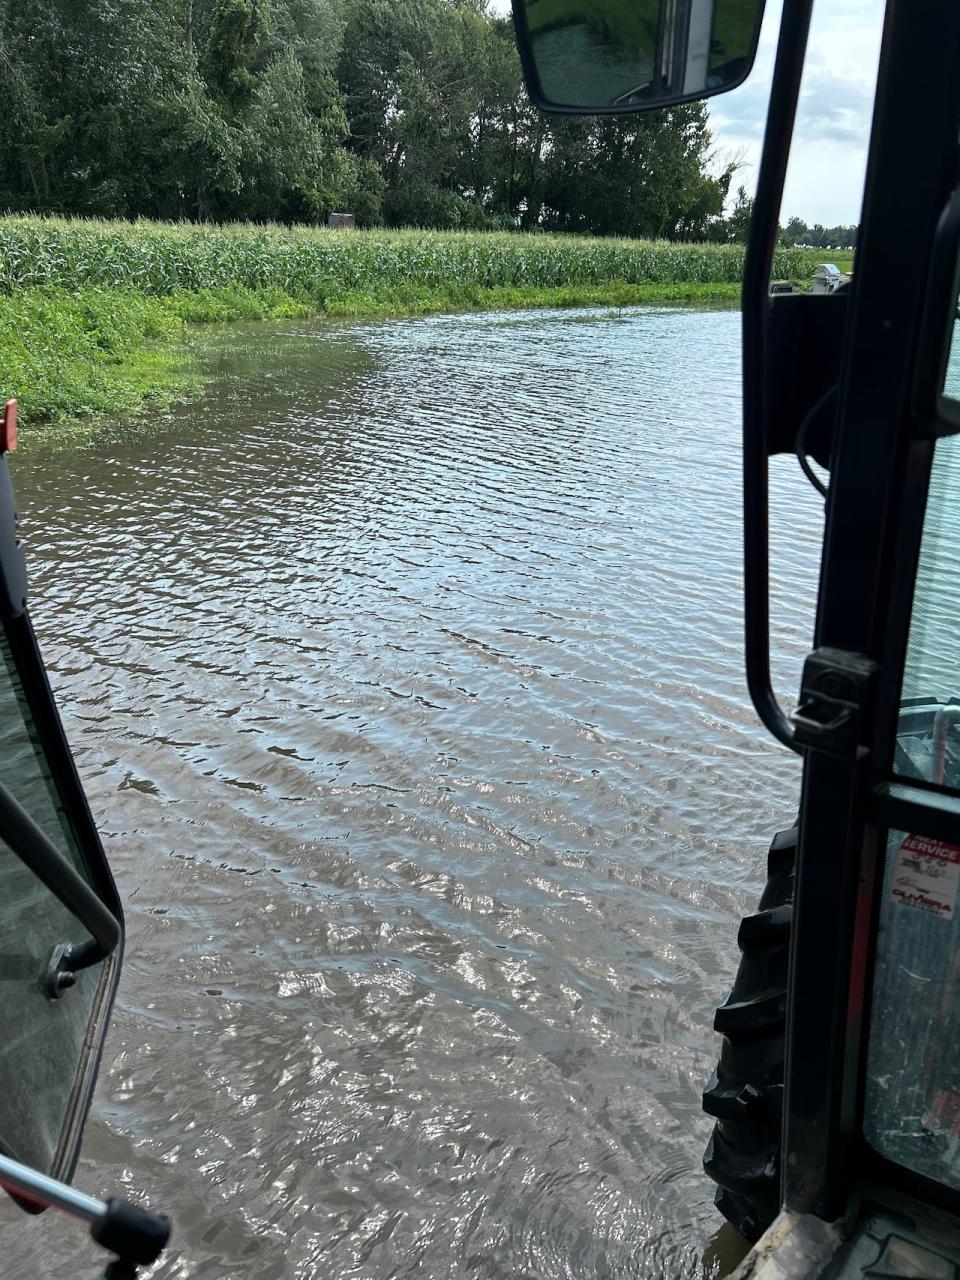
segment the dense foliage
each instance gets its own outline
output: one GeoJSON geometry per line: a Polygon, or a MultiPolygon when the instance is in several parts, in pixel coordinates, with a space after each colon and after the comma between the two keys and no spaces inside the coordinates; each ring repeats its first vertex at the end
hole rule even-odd
{"type": "Polygon", "coordinates": [[[702,239],[720,224],[730,173],[710,174],[710,139],[703,103],[634,117],[587,120],[549,119],[533,111],[523,93],[510,22],[488,11],[486,0],[0,0],[0,209],[103,217],[318,222],[334,211],[353,211],[359,223],[458,228],[498,227],[702,239]]]}

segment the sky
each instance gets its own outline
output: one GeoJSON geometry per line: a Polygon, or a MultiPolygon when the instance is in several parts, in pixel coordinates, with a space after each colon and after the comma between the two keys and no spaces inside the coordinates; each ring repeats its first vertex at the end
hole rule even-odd
{"type": "MultiPolygon", "coordinates": [[[[884,0],[819,0],[815,7],[781,217],[783,224],[793,215],[812,225],[850,224],[859,222],[867,144],[878,58],[884,0]]],[[[742,185],[752,192],[755,184],[780,18],[781,0],[768,0],[757,58],[748,81],[740,88],[711,100],[710,113],[718,163],[733,157],[743,161],[732,188],[742,185]]],[[[498,12],[509,12],[509,0],[491,0],[491,7],[498,12]]]]}
{"type": "MultiPolygon", "coordinates": [[[[884,5],[882,0],[822,0],[815,6],[781,217],[783,224],[792,216],[827,226],[858,223],[884,5]]],[[[718,159],[741,158],[743,163],[732,184],[754,190],[780,16],[779,0],[767,5],[756,64],[743,87],[710,100],[710,117],[718,159]]]]}

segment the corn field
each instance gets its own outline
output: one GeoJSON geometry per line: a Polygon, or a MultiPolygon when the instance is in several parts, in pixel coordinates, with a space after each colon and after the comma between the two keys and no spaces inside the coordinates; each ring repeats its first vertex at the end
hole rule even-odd
{"type": "MultiPolygon", "coordinates": [[[[715,284],[739,282],[743,271],[744,246],[586,238],[540,234],[403,231],[331,231],[326,229],[246,224],[215,226],[9,216],[0,218],[0,291],[7,294],[30,287],[50,287],[69,290],[100,286],[133,288],[149,296],[241,285],[252,289],[277,288],[316,299],[401,286],[439,288],[454,283],[482,288],[521,287],[552,288],[573,285],[688,283],[715,284]]],[[[816,251],[783,248],[774,263],[775,278],[809,279],[816,263],[816,251]]]]}

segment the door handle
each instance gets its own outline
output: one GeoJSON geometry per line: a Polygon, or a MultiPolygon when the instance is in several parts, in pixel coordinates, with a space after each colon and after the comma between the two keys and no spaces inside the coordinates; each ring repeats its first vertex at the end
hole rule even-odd
{"type": "Polygon", "coordinates": [[[742,295],[743,375],[743,472],[745,661],[748,690],[761,720],[776,739],[800,754],[804,748],[797,742],[796,730],[773,693],[770,670],[769,607],[769,547],[768,510],[769,488],[766,419],[766,364],[770,274],[779,231],[779,217],[813,0],[785,0],[755,199],[746,254],[742,295]]]}

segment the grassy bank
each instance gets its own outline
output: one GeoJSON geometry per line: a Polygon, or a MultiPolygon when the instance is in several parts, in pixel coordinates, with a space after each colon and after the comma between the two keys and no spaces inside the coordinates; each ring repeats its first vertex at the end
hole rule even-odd
{"type": "MultiPolygon", "coordinates": [[[[629,305],[644,302],[736,302],[743,265],[743,247],[510,234],[401,232],[332,232],[318,229],[241,226],[220,227],[0,217],[0,357],[0,394],[18,396],[26,423],[133,409],[152,397],[167,397],[190,383],[191,373],[181,358],[183,341],[193,326],[219,322],[314,315],[375,316],[540,306],[629,305]]],[[[777,258],[776,275],[809,279],[815,253],[788,249],[777,258]]]]}

